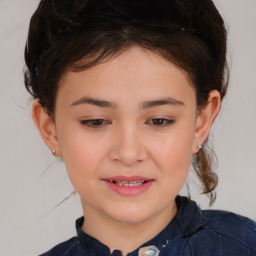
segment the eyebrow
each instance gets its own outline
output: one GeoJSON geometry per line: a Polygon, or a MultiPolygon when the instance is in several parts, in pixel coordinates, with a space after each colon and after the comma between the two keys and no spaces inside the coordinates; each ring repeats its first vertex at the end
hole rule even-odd
{"type": "MultiPolygon", "coordinates": [[[[145,109],[158,106],[165,105],[176,105],[180,106],[185,105],[183,102],[170,97],[166,98],[165,98],[154,100],[144,101],[139,107],[139,109],[145,109]]],[[[93,98],[87,97],[82,97],[71,104],[71,106],[76,106],[82,104],[87,104],[94,105],[99,107],[108,108],[114,108],[114,109],[118,106],[114,103],[109,101],[93,98]]]]}
{"type": "Polygon", "coordinates": [[[105,108],[116,108],[116,105],[114,103],[107,101],[99,99],[87,97],[83,97],[79,99],[71,104],[71,106],[76,106],[82,104],[88,104],[97,106],[105,108]]]}
{"type": "Polygon", "coordinates": [[[186,105],[181,101],[177,100],[173,98],[168,97],[168,98],[153,100],[143,102],[140,107],[141,109],[145,109],[157,106],[166,105],[181,105],[179,106],[186,105]]]}

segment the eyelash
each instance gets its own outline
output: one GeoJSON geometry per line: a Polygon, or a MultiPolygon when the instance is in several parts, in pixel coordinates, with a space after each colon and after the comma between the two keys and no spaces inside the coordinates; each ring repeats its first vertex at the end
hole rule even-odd
{"type": "MultiPolygon", "coordinates": [[[[82,119],[81,124],[86,126],[90,128],[96,128],[94,129],[101,128],[106,125],[111,124],[111,122],[103,119],[92,119],[88,120],[83,120],[82,119]],[[93,122],[97,122],[99,124],[93,124],[93,122]]],[[[160,127],[165,127],[175,123],[175,120],[173,120],[162,118],[153,118],[146,122],[146,124],[149,124],[153,126],[160,127]],[[151,123],[155,121],[160,121],[160,120],[162,121],[161,124],[155,125],[157,124],[151,123]]]]}
{"type": "Polygon", "coordinates": [[[151,125],[159,127],[165,127],[175,123],[175,120],[168,119],[162,118],[152,118],[154,119],[150,119],[147,123],[151,122],[152,121],[160,121],[161,119],[162,123],[163,124],[158,125],[154,124],[151,124],[151,125]]]}
{"type": "Polygon", "coordinates": [[[112,122],[102,119],[92,119],[88,120],[83,120],[82,119],[81,124],[91,128],[100,128],[105,125],[109,124],[112,122]],[[93,122],[99,122],[100,120],[100,124],[93,124],[93,122]],[[104,123],[106,124],[101,124],[104,123]]]}

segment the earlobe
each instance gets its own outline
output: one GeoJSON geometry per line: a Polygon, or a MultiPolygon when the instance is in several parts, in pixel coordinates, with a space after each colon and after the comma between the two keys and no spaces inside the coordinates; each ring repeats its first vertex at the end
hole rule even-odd
{"type": "Polygon", "coordinates": [[[216,90],[211,90],[208,96],[208,101],[206,106],[198,112],[198,114],[196,122],[196,127],[194,139],[193,149],[193,153],[198,153],[200,144],[201,145],[203,145],[209,134],[212,124],[218,113],[220,109],[221,101],[220,93],[216,90]]]}
{"type": "Polygon", "coordinates": [[[46,113],[44,108],[40,104],[38,99],[37,99],[33,102],[32,109],[32,116],[35,124],[40,134],[46,145],[47,145],[51,152],[55,152],[54,155],[60,157],[61,155],[60,149],[56,132],[56,127],[54,121],[51,116],[50,116],[46,113]]]}

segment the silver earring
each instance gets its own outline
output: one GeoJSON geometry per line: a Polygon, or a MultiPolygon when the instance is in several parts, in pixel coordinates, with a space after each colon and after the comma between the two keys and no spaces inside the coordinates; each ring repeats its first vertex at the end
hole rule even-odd
{"type": "Polygon", "coordinates": [[[204,149],[203,148],[203,145],[199,145],[198,148],[200,150],[204,149]]]}
{"type": "Polygon", "coordinates": [[[55,157],[56,151],[56,150],[52,150],[52,153],[55,157]]]}

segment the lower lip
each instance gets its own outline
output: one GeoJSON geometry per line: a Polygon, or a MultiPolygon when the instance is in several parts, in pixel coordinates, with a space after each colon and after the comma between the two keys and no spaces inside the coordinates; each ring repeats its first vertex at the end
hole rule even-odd
{"type": "Polygon", "coordinates": [[[126,186],[120,186],[107,180],[104,180],[104,181],[108,186],[111,190],[123,196],[135,196],[140,194],[146,191],[152,185],[153,181],[153,180],[148,181],[140,185],[136,186],[130,186],[132,187],[126,186]]]}

